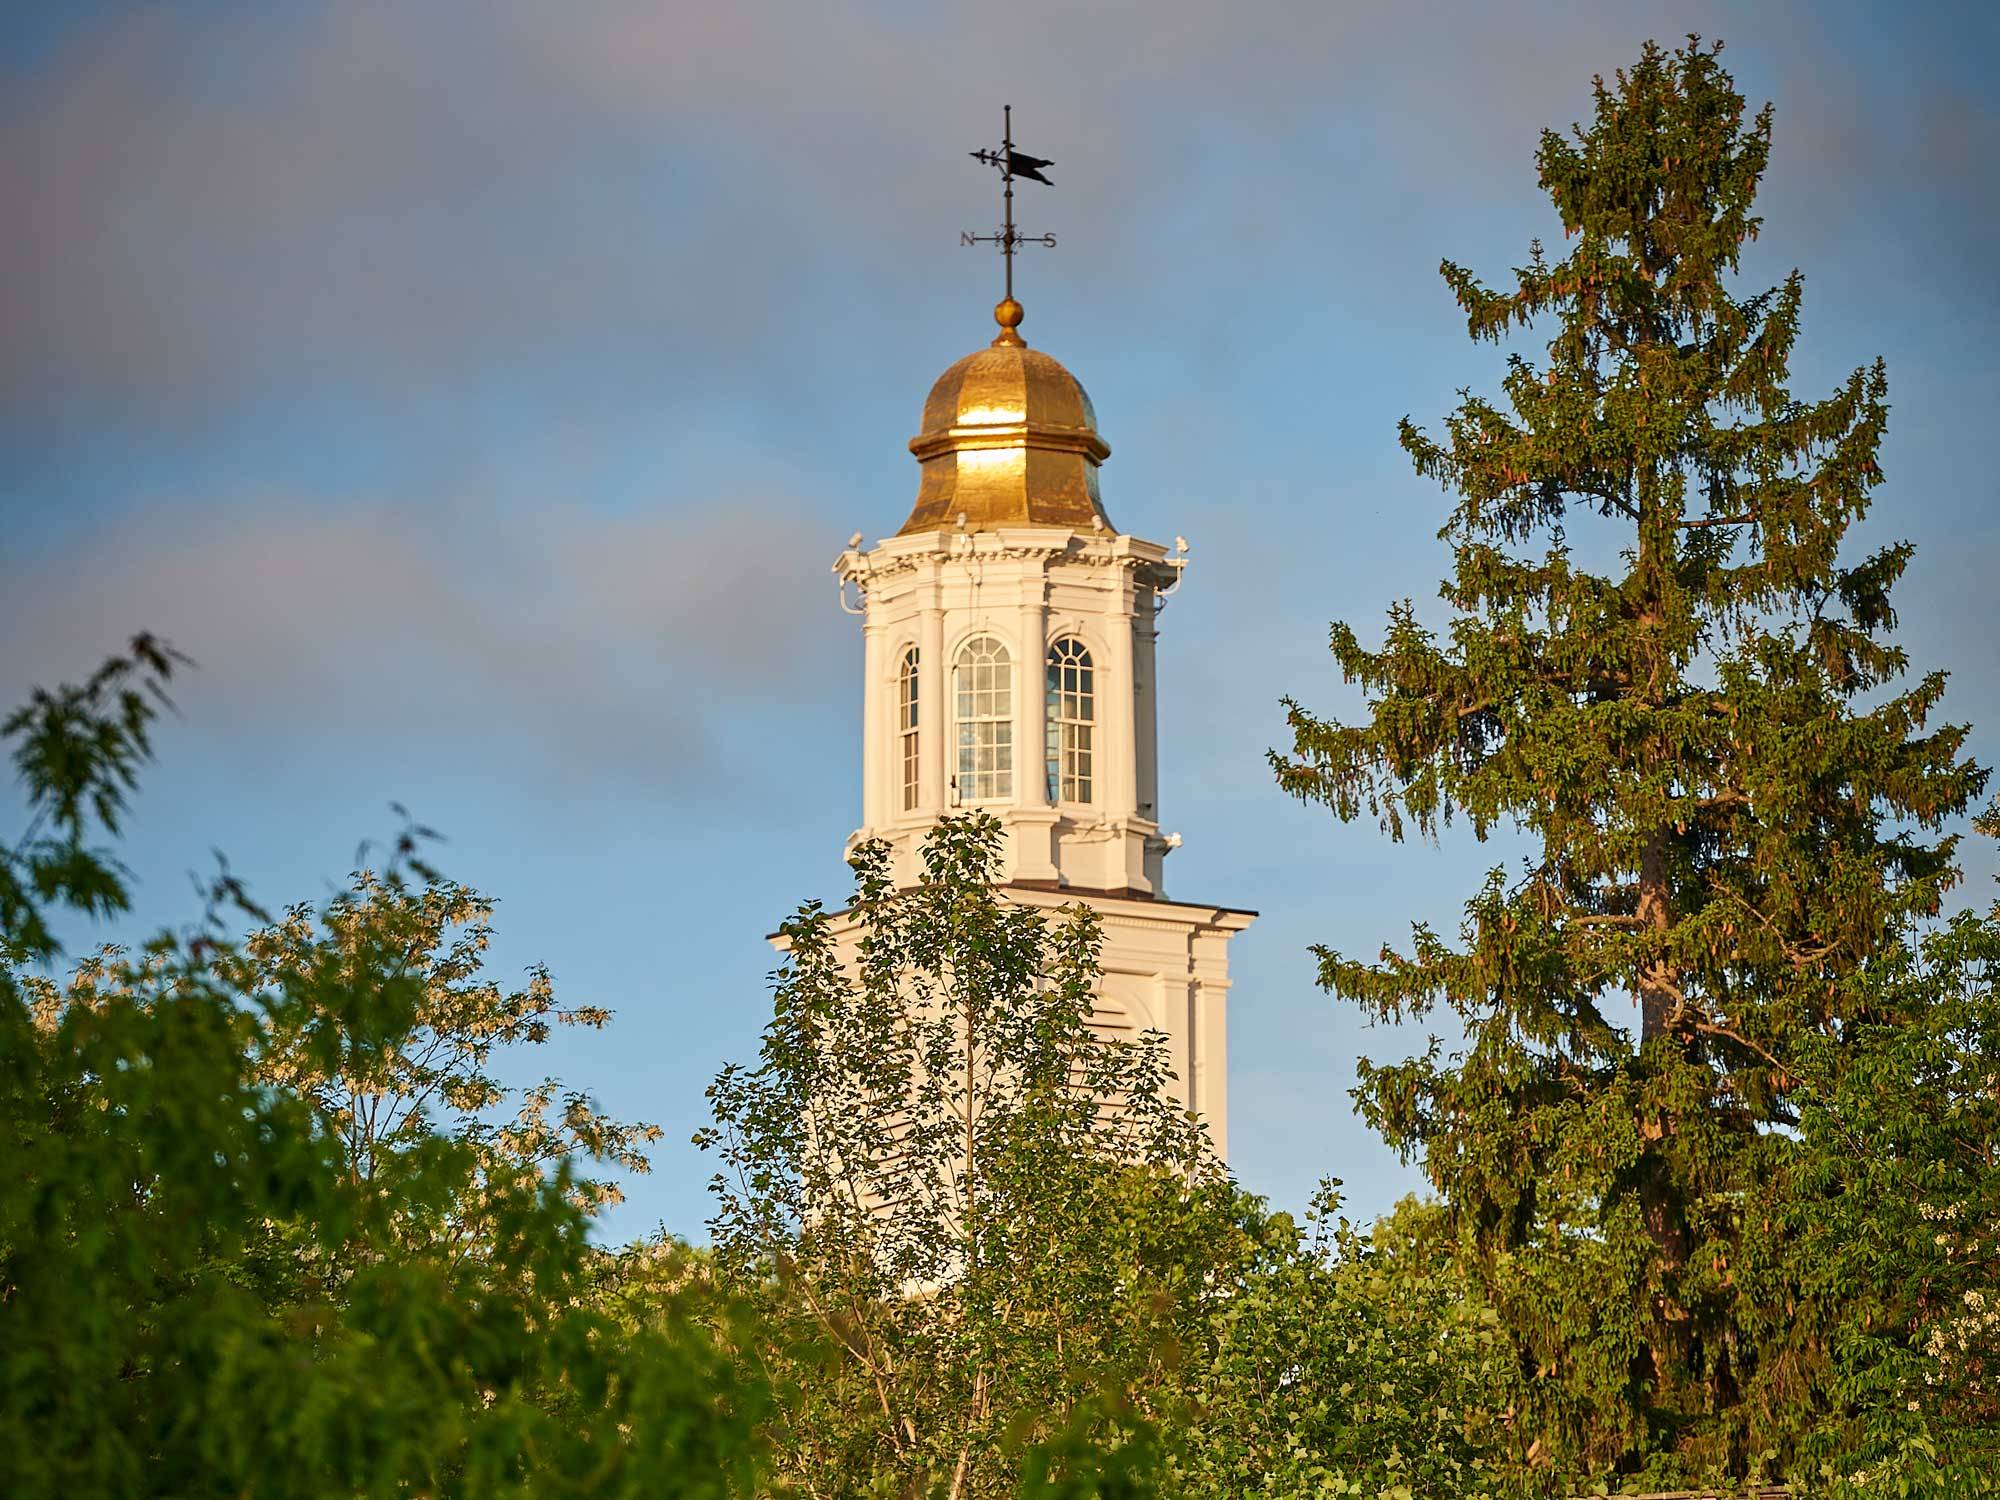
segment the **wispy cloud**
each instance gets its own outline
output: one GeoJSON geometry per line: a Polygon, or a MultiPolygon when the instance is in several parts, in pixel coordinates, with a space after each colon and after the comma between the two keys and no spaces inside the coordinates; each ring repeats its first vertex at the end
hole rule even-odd
{"type": "MultiPolygon", "coordinates": [[[[754,397],[771,364],[795,363],[802,340],[852,332],[854,306],[926,314],[911,275],[985,199],[942,187],[963,146],[990,134],[994,102],[1011,97],[1039,145],[1063,157],[1062,227],[1093,254],[1075,273],[1088,286],[1156,286],[1197,327],[1223,311],[1185,307],[1179,253],[1159,254],[1162,236],[1255,264],[1317,239],[1351,272],[1383,254],[1382,216],[1480,214],[1487,199],[1518,199],[1538,128],[1584,113],[1588,75],[1626,60],[1657,17],[1613,5],[1569,13],[1391,4],[1216,6],[1186,0],[1076,8],[1038,0],[1005,11],[801,6],[756,0],[725,6],[643,3],[393,5],[360,3],[271,10],[218,29],[200,10],[124,9],[84,25],[12,84],[0,109],[0,191],[12,224],[0,247],[0,407],[41,411],[82,401],[175,427],[262,396],[277,382],[427,401],[466,383],[531,382],[547,398],[565,382],[630,379],[698,406],[716,382],[754,397]]],[[[1797,25],[1767,57],[1768,12],[1711,6],[1691,24],[1749,31],[1740,60],[1787,83],[1782,147],[1806,205],[1836,172],[1876,178],[1946,238],[1984,245],[1963,173],[1996,139],[1995,113],[1967,92],[1930,79],[1872,80],[1797,25]]]]}
{"type": "Polygon", "coordinates": [[[759,756],[764,707],[809,695],[841,650],[823,627],[829,598],[798,587],[826,567],[793,508],[769,502],[737,502],[703,519],[610,517],[567,506],[440,511],[358,502],[333,509],[263,499],[224,506],[175,507],[42,556],[12,558],[0,579],[0,636],[10,643],[0,701],[15,701],[27,685],[15,672],[84,671],[125,632],[148,628],[172,640],[201,663],[179,694],[202,732],[268,743],[362,744],[371,734],[449,743],[468,765],[529,763],[525,773],[706,795],[729,763],[759,756]]]}

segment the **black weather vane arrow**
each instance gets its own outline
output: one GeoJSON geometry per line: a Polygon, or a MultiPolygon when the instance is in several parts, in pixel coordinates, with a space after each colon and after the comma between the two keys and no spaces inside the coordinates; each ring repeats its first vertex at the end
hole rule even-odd
{"type": "Polygon", "coordinates": [[[1013,258],[1018,245],[1039,244],[1053,248],[1057,242],[1054,234],[1026,235],[1017,230],[1013,215],[1013,184],[1017,177],[1053,186],[1041,170],[1054,165],[1052,160],[1029,155],[1016,149],[1011,137],[1011,106],[1003,106],[1003,140],[999,151],[983,149],[967,153],[976,160],[999,169],[1003,179],[1004,221],[999,233],[981,235],[966,231],[961,232],[961,245],[994,244],[1001,249],[1005,270],[1005,299],[1013,303],[1013,258]]]}

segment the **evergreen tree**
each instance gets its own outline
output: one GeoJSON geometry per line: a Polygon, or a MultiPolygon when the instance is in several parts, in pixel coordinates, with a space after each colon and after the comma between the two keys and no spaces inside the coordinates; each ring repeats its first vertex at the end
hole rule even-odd
{"type": "Polygon", "coordinates": [[[1801,326],[1802,279],[1746,296],[1733,289],[1772,135],[1769,106],[1750,119],[1714,48],[1692,40],[1597,82],[1590,125],[1543,134],[1536,162],[1571,249],[1553,263],[1538,243],[1503,291],[1449,261],[1441,269],[1478,341],[1550,321],[1546,361],[1509,356],[1501,402],[1466,393],[1439,439],[1404,421],[1400,438],[1418,470],[1453,491],[1448,632],[1433,633],[1407,601],[1393,608],[1380,650],[1336,624],[1331,646],[1368,703],[1363,722],[1343,725],[1288,702],[1293,750],[1271,758],[1283,788],[1348,820],[1372,812],[1395,840],[1464,818],[1478,835],[1512,823],[1537,849],[1518,879],[1495,870],[1468,903],[1460,946],[1419,925],[1410,951],[1367,962],[1322,949],[1322,983],[1385,1019],[1454,1011],[1464,1049],[1361,1070],[1357,1096],[1367,1120],[1424,1170],[1449,1207],[1452,1243],[1513,1332],[1519,1357],[1518,1458],[1577,1471],[1746,1473],[1814,1395],[1825,1342],[1766,1282],[1759,1195],[1789,1147],[1800,1043],[1866,1023],[1847,978],[1916,919],[1935,913],[1956,875],[1943,822],[1965,810],[1985,775],[1961,756],[1963,729],[1926,727],[1944,687],[1941,672],[1907,680],[1889,596],[1911,553],[1900,544],[1854,559],[1842,547],[1880,483],[1887,381],[1878,361],[1815,402],[1790,393],[1787,365],[1801,326]]]}

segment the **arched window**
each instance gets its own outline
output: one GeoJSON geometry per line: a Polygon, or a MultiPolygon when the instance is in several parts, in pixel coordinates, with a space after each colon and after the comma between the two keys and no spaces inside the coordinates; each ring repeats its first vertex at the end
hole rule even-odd
{"type": "Polygon", "coordinates": [[[897,726],[900,754],[902,796],[901,803],[903,811],[915,810],[919,804],[920,785],[918,648],[911,646],[903,655],[898,677],[897,726]]]}
{"type": "Polygon", "coordinates": [[[1094,674],[1090,653],[1080,640],[1065,637],[1050,645],[1046,661],[1046,770],[1049,800],[1085,803],[1093,801],[1092,738],[1094,719],[1094,674]]]}
{"type": "Polygon", "coordinates": [[[966,643],[958,654],[955,671],[957,737],[956,800],[962,803],[1011,798],[1012,794],[1012,738],[1010,660],[1006,647],[990,637],[978,637],[966,643]]]}

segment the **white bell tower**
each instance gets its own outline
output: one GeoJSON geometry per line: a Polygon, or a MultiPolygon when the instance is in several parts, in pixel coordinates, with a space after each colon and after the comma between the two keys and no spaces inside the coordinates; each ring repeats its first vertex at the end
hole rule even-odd
{"type": "Polygon", "coordinates": [[[912,450],[922,469],[916,505],[898,532],[867,550],[855,544],[835,562],[844,604],[863,619],[865,651],[862,824],[849,841],[888,840],[899,880],[916,883],[922,840],[941,815],[977,807],[996,815],[1007,832],[1005,879],[1012,898],[1043,907],[1085,901],[1101,914],[1105,939],[1097,1024],[1111,1032],[1157,1029],[1169,1038],[1183,1100],[1205,1118],[1218,1151],[1227,1153],[1226,1022],[1229,941],[1255,913],[1167,899],[1162,865],[1179,837],[1161,833],[1154,645],[1162,600],[1179,586],[1186,553],[1117,532],[1099,499],[1097,470],[1109,454],[1084,389],[1058,362],[1022,341],[1020,304],[1009,297],[995,309],[998,337],[950,367],[932,387],[912,450]]]}

